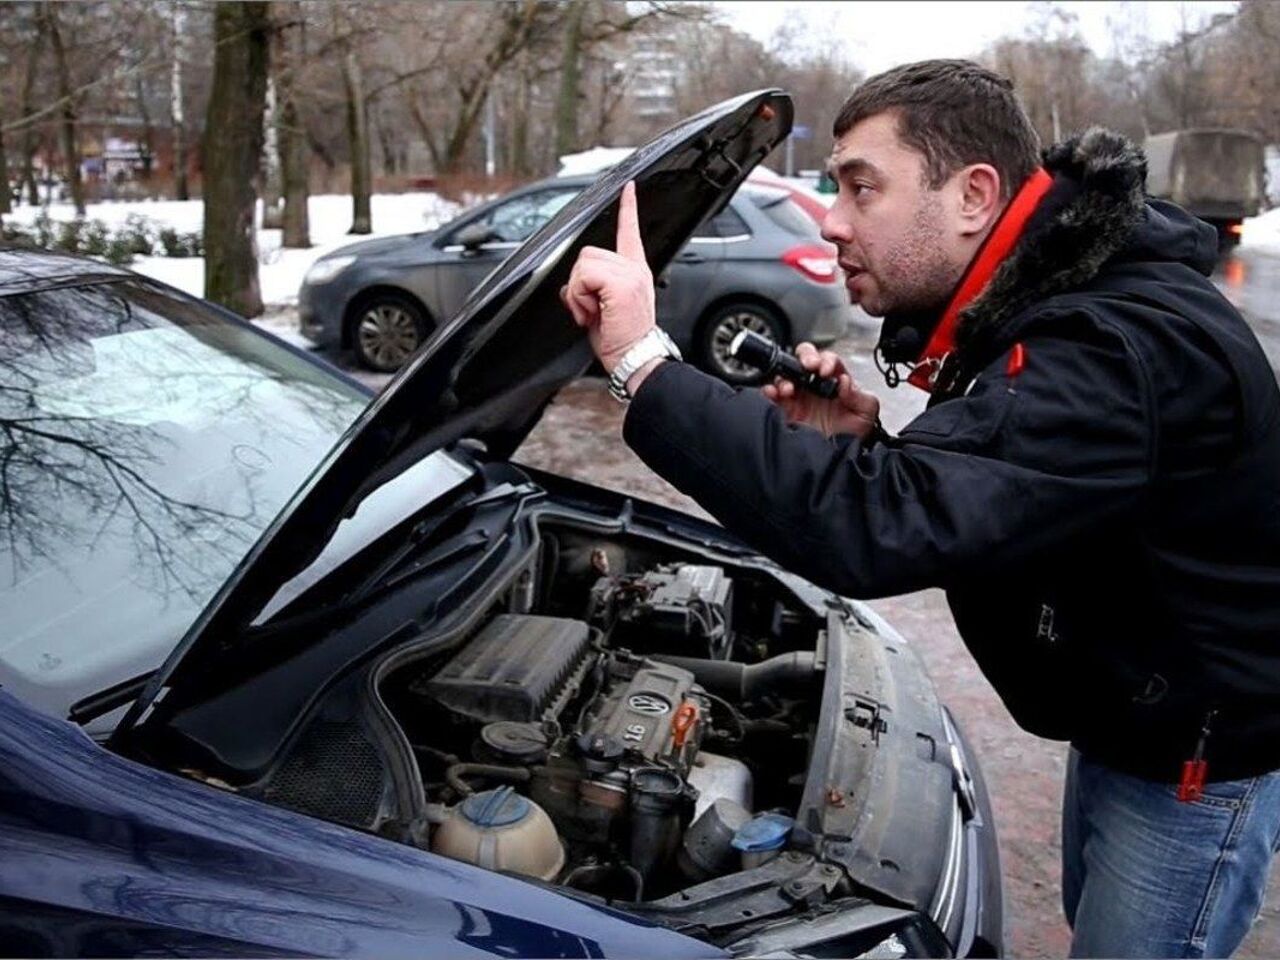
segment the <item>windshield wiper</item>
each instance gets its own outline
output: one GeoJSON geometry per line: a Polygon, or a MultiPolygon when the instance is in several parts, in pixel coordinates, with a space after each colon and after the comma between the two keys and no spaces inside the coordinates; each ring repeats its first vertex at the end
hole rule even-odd
{"type": "Polygon", "coordinates": [[[83,698],[72,705],[69,710],[67,719],[81,726],[120,707],[136,700],[156,671],[150,671],[121,682],[83,698]]]}
{"type": "MultiPolygon", "coordinates": [[[[380,585],[387,581],[391,574],[432,544],[436,533],[465,513],[477,513],[483,508],[492,504],[509,501],[514,497],[534,492],[539,489],[530,484],[515,485],[504,483],[441,514],[425,519],[414,525],[405,541],[372,570],[368,575],[348,592],[342,606],[354,605],[364,600],[380,585]]],[[[447,551],[431,564],[436,565],[449,557],[452,551],[447,551]]],[[[488,542],[486,535],[481,542],[488,542]]]]}
{"type": "MultiPolygon", "coordinates": [[[[439,537],[440,530],[454,528],[459,518],[476,513],[488,506],[539,491],[535,485],[504,483],[481,495],[458,504],[451,509],[420,521],[411,528],[405,540],[339,599],[283,618],[275,618],[251,629],[258,638],[292,631],[324,621],[355,608],[386,588],[456,562],[464,556],[479,550],[491,542],[488,531],[476,530],[460,535],[453,542],[439,537]]],[[[302,597],[309,595],[317,588],[314,584],[302,597]]],[[[290,608],[297,604],[300,596],[289,603],[290,608]]]]}
{"type": "Polygon", "coordinates": [[[486,530],[476,530],[455,541],[446,541],[440,550],[420,559],[405,568],[409,560],[422,546],[421,540],[414,544],[415,550],[399,552],[393,564],[385,562],[355,589],[346,595],[339,605],[341,609],[350,608],[365,601],[378,592],[393,587],[404,580],[450,564],[461,558],[482,548],[491,541],[486,530]]]}

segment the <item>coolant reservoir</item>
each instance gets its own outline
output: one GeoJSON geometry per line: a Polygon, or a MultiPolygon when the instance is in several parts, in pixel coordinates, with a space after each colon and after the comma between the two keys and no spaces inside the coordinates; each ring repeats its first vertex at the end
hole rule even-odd
{"type": "Polygon", "coordinates": [[[552,881],[564,866],[565,854],[557,833],[547,813],[535,803],[516,793],[512,787],[505,786],[472,795],[454,808],[435,832],[431,845],[432,852],[490,869],[508,871],[552,881]]]}

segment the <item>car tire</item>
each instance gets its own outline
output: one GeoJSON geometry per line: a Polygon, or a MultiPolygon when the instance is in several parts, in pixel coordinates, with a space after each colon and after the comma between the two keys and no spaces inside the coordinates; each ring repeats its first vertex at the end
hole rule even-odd
{"type": "Polygon", "coordinates": [[[363,367],[380,372],[394,372],[400,369],[426,340],[432,328],[422,307],[410,298],[384,292],[364,299],[352,313],[351,324],[351,344],[357,360],[363,367]]]}
{"type": "Polygon", "coordinates": [[[786,325],[774,309],[753,301],[735,301],[722,304],[709,313],[701,325],[697,346],[697,362],[706,371],[734,385],[756,385],[763,382],[763,374],[755,368],[739,362],[729,355],[728,348],[734,337],[744,329],[757,333],[777,343],[788,345],[786,325]]]}

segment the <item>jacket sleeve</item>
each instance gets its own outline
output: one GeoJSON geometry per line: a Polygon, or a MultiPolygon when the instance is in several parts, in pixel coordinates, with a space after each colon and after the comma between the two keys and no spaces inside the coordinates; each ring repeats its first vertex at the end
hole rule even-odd
{"type": "Polygon", "coordinates": [[[810,427],[787,424],[780,410],[755,390],[736,390],[684,363],[662,363],[641,385],[624,422],[624,439],[649,466],[761,552],[817,584],[849,597],[871,598],[950,584],[1021,560],[1124,515],[1140,502],[1152,474],[1152,418],[1140,366],[1123,346],[1112,341],[1082,342],[1048,337],[1024,341],[1026,366],[1015,378],[1005,374],[1006,355],[982,373],[967,395],[939,403],[914,420],[898,437],[865,442],[849,435],[829,439],[810,427]]]}

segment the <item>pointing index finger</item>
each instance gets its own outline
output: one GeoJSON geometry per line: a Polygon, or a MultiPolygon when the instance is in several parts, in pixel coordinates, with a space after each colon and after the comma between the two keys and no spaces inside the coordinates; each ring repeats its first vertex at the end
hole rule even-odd
{"type": "Polygon", "coordinates": [[[644,248],[639,229],[638,214],[634,181],[629,181],[624,187],[619,203],[616,243],[616,252],[629,260],[641,263],[646,263],[644,248]]]}

